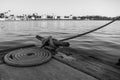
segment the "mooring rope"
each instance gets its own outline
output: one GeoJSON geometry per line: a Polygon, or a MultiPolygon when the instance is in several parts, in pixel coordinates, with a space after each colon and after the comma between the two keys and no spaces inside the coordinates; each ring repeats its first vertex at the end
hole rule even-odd
{"type": "Polygon", "coordinates": [[[49,61],[51,58],[52,57],[51,52],[45,49],[37,48],[29,48],[25,49],[21,49],[12,51],[4,56],[4,62],[8,64],[9,65],[23,67],[33,66],[42,64],[49,61]]]}
{"type": "Polygon", "coordinates": [[[73,36],[60,40],[55,39],[50,36],[47,38],[42,37],[38,35],[36,35],[36,38],[40,40],[40,42],[41,40],[43,44],[42,44],[41,48],[46,46],[50,46],[54,49],[56,49],[56,45],[57,47],[57,49],[60,45],[65,46],[69,46],[69,43],[63,41],[69,40],[75,38],[80,37],[87,34],[91,33],[104,27],[105,27],[110,24],[114,22],[120,18],[120,17],[117,17],[117,18],[99,27],[84,33],[75,35],[76,36],[73,36]]]}
{"type": "Polygon", "coordinates": [[[118,17],[109,22],[99,27],[89,31],[81,34],[78,34],[74,36],[70,37],[60,40],[60,41],[64,41],[68,40],[82,36],[93,32],[98,30],[104,27],[105,27],[110,24],[120,19],[120,17],[118,17]]]}

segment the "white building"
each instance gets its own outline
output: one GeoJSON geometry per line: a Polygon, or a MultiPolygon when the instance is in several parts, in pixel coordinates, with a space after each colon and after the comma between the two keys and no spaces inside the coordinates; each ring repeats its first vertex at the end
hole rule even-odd
{"type": "Polygon", "coordinates": [[[45,14],[43,15],[41,15],[41,19],[47,19],[47,15],[45,14]]]}

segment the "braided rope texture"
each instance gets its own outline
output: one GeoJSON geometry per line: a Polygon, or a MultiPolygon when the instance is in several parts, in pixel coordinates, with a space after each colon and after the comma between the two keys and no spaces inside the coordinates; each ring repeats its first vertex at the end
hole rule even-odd
{"type": "Polygon", "coordinates": [[[45,49],[37,48],[28,48],[24,49],[21,49],[12,51],[4,56],[4,62],[9,65],[14,66],[23,67],[27,67],[39,65],[49,61],[50,60],[52,56],[51,52],[45,49]]]}

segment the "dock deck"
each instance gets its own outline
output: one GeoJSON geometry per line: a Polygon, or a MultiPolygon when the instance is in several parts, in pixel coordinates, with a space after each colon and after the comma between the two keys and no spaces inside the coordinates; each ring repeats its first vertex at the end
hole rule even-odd
{"type": "Polygon", "coordinates": [[[63,50],[59,50],[58,54],[53,57],[50,61],[44,64],[38,66],[30,67],[16,67],[10,66],[6,64],[1,62],[0,67],[0,80],[120,80],[120,69],[111,65],[107,64],[107,63],[102,61],[94,56],[91,56],[87,54],[82,53],[78,51],[74,51],[74,49],[65,49],[63,50]],[[70,54],[69,56],[67,55],[70,54]]]}

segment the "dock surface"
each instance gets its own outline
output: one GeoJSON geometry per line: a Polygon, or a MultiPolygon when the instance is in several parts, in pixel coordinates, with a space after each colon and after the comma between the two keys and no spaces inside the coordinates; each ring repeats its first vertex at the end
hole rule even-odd
{"type": "Polygon", "coordinates": [[[120,80],[120,69],[117,68],[111,65],[105,63],[99,60],[99,59],[89,55],[77,52],[71,49],[65,49],[63,50],[59,50],[57,55],[53,56],[53,58],[48,62],[44,64],[38,66],[26,67],[14,67],[1,62],[0,67],[0,80],[120,80]]]}

